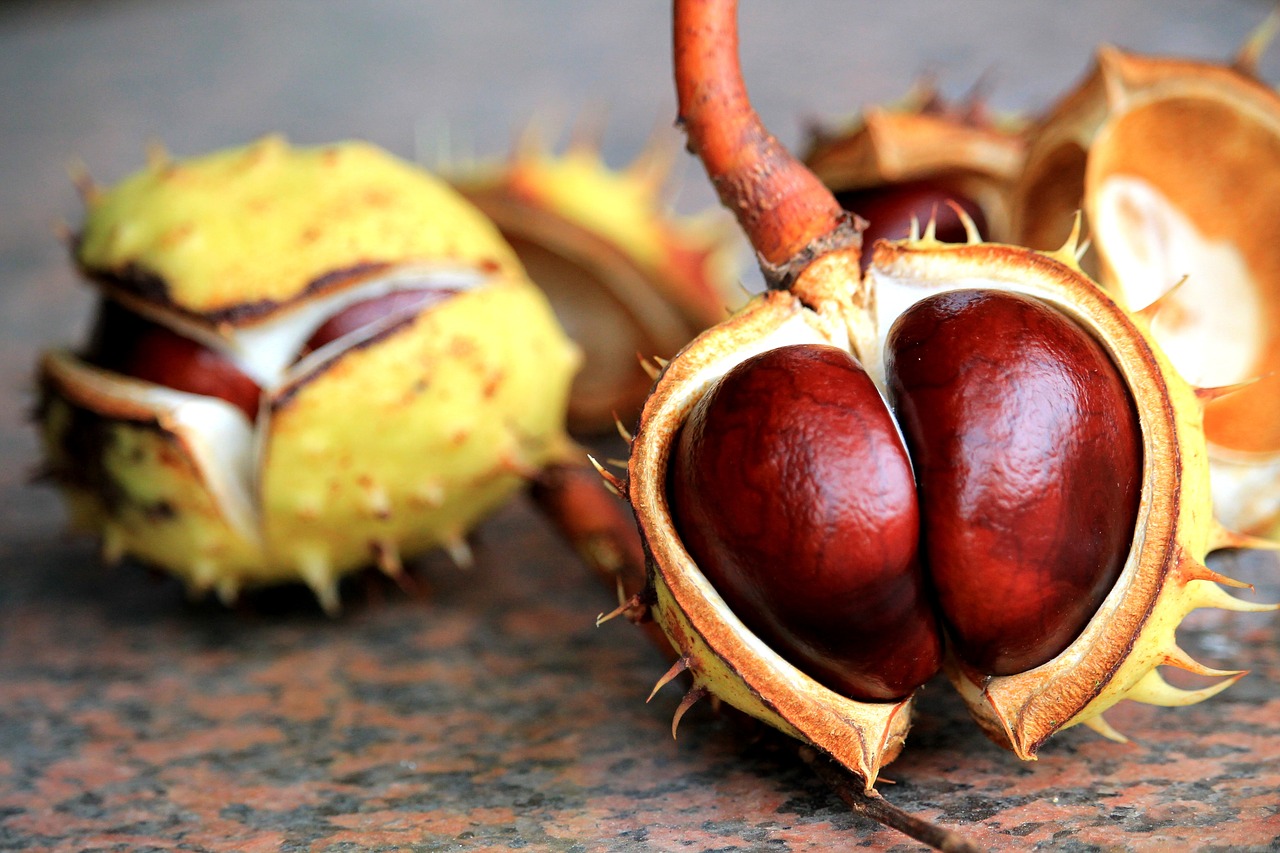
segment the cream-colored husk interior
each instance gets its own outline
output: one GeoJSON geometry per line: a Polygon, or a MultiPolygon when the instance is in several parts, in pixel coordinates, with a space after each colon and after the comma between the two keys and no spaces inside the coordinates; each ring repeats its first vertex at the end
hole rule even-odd
{"type": "MultiPolygon", "coordinates": [[[[1236,241],[1208,236],[1156,186],[1141,178],[1124,174],[1111,174],[1101,180],[1093,195],[1091,211],[1108,266],[1108,279],[1132,309],[1140,309],[1160,299],[1159,311],[1152,318],[1151,331],[1183,378],[1199,387],[1218,387],[1250,382],[1268,374],[1268,307],[1262,302],[1265,289],[1256,279],[1236,241]]],[[[1280,515],[1280,457],[1211,446],[1212,475],[1211,482],[1214,504],[1226,524],[1240,530],[1259,530],[1280,515]]]]}
{"type": "Polygon", "coordinates": [[[1230,240],[1207,236],[1155,186],[1139,177],[1120,174],[1106,176],[1097,190],[1092,206],[1095,231],[1105,236],[1105,252],[1116,286],[1131,310],[1142,309],[1177,285],[1177,290],[1166,297],[1152,323],[1152,332],[1177,370],[1192,384],[1208,387],[1231,384],[1257,378],[1266,341],[1265,316],[1259,289],[1238,246],[1230,240]]]}
{"type": "Polygon", "coordinates": [[[221,353],[267,392],[307,372],[322,361],[404,318],[412,309],[403,309],[353,331],[295,362],[304,343],[325,321],[353,304],[399,291],[468,291],[482,284],[486,278],[473,269],[423,264],[403,264],[349,286],[316,296],[302,299],[284,309],[273,312],[261,319],[240,325],[222,325],[215,330],[206,325],[134,300],[128,300],[129,306],[150,318],[221,353]]]}
{"type": "Polygon", "coordinates": [[[222,515],[242,538],[255,542],[260,538],[253,477],[257,447],[254,427],[239,408],[221,399],[179,391],[96,368],[65,352],[54,352],[46,355],[43,369],[61,389],[71,389],[72,398],[94,397],[93,407],[120,408],[137,413],[146,413],[157,423],[181,439],[200,480],[217,499],[222,515]]]}

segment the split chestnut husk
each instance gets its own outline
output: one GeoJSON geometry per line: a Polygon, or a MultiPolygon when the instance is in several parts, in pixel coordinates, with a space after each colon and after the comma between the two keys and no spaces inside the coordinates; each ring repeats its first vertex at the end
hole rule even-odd
{"type": "MultiPolygon", "coordinates": [[[[1204,566],[1208,551],[1241,543],[1212,517],[1202,417],[1207,393],[1183,380],[1152,337],[1146,315],[1130,313],[1086,276],[1077,264],[1078,230],[1052,253],[982,241],[970,220],[963,244],[941,243],[929,227],[903,241],[877,241],[864,275],[859,230],[825,186],[766,132],[748,102],[737,61],[735,3],[676,0],[676,75],[682,123],[726,206],[735,211],[759,255],[770,288],[726,321],[699,336],[662,368],[634,436],[626,480],[612,480],[632,503],[649,555],[649,587],[635,604],[647,607],[680,656],[660,685],[687,670],[693,685],[677,712],[709,693],[811,745],[860,776],[869,794],[882,766],[903,748],[917,685],[929,676],[928,665],[884,692],[836,676],[812,660],[826,648],[834,660],[857,659],[846,646],[860,620],[875,619],[888,601],[917,613],[922,595],[945,627],[945,670],[985,732],[1027,760],[1056,732],[1080,723],[1118,739],[1101,715],[1122,698],[1170,706],[1204,700],[1233,683],[1242,673],[1202,667],[1176,645],[1175,628],[1195,608],[1274,609],[1233,599],[1219,584],[1241,586],[1204,566]],[[918,488],[922,584],[908,554],[890,570],[826,559],[830,551],[860,560],[849,541],[910,518],[912,502],[886,502],[901,474],[900,448],[884,450],[881,397],[825,387],[845,381],[825,367],[779,368],[804,361],[786,351],[842,365],[837,372],[860,384],[862,372],[891,397],[918,488]],[[998,608],[946,592],[967,571],[1003,597],[998,608]],[[1175,689],[1159,673],[1166,664],[1220,679],[1202,690],[1175,689]],[[856,589],[860,578],[883,578],[893,589],[876,598],[856,589]],[[1038,628],[1017,622],[1039,607],[1038,628]]],[[[880,654],[883,678],[903,671],[902,657],[927,656],[929,647],[911,638],[880,654]]]]}
{"type": "Polygon", "coordinates": [[[1280,232],[1274,211],[1280,165],[1280,94],[1256,77],[1256,61],[1274,20],[1254,34],[1233,65],[1131,54],[1108,46],[1099,50],[1092,71],[1029,132],[1027,163],[1013,194],[1014,238],[1039,249],[1059,243],[1077,209],[1084,213],[1094,250],[1088,260],[1101,283],[1129,308],[1147,316],[1153,337],[1189,382],[1231,390],[1206,406],[1204,429],[1208,442],[1216,513],[1232,530],[1274,537],[1280,523],[1280,232]]]}
{"type": "Polygon", "coordinates": [[[338,608],[338,580],[368,564],[399,577],[404,557],[443,546],[460,562],[468,561],[467,532],[531,480],[575,543],[611,572],[635,549],[618,533],[623,516],[565,435],[564,422],[569,385],[581,356],[497,229],[444,182],[363,142],[299,149],[273,136],[250,145],[181,161],[158,155],[145,169],[109,189],[83,184],[87,217],[73,244],[75,264],[103,296],[96,330],[84,348],[47,351],[39,364],[40,418],[49,469],[79,526],[100,536],[107,560],[129,556],[174,574],[196,595],[212,593],[229,602],[245,587],[302,581],[330,612],[338,608]],[[579,468],[597,488],[583,488],[579,468]]]}
{"type": "Polygon", "coordinates": [[[664,195],[675,153],[674,139],[655,134],[649,145],[625,168],[614,170],[603,163],[598,143],[583,131],[577,132],[564,152],[554,153],[545,148],[531,126],[506,160],[445,167],[451,184],[495,223],[534,281],[544,291],[565,330],[584,350],[583,366],[574,379],[569,401],[568,426],[575,435],[612,432],[618,419],[634,423],[652,380],[639,366],[637,354],[671,356],[700,331],[722,320],[745,299],[737,274],[741,242],[731,223],[714,211],[695,216],[680,216],[665,208],[664,195]]]}

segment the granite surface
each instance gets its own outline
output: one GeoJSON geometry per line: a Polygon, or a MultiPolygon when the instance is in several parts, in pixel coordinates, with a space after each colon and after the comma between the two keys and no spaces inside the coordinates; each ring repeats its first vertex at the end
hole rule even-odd
{"type": "MultiPolygon", "coordinates": [[[[415,562],[408,590],[370,573],[346,583],[341,616],[326,617],[300,589],[250,595],[234,608],[187,600],[176,583],[130,564],[103,569],[91,543],[64,535],[64,514],[52,492],[26,482],[37,461],[27,410],[30,368],[39,347],[80,335],[88,302],[53,234],[78,214],[65,167],[75,157],[106,181],[137,167],[148,140],[162,138],[177,153],[194,153],[280,129],[301,143],[362,135],[410,157],[444,147],[501,152],[512,130],[535,111],[570,115],[585,104],[609,105],[605,155],[621,163],[672,113],[665,2],[554,2],[71,2],[0,5],[0,394],[0,849],[25,851],[686,850],[756,851],[913,850],[920,846],[849,812],[781,737],[701,703],[669,734],[680,691],[675,685],[644,702],[668,660],[625,620],[594,626],[612,601],[526,500],[512,502],[476,532],[474,568],[462,571],[440,554],[415,562]]],[[[1251,670],[1231,691],[1196,707],[1169,709],[1123,703],[1107,719],[1134,742],[1120,746],[1081,728],[1055,737],[1035,763],[1022,764],[984,739],[944,682],[926,687],[906,753],[885,771],[884,795],[900,806],[997,850],[1280,850],[1280,618],[1198,611],[1184,624],[1182,645],[1209,664],[1251,670]]],[[[796,139],[803,119],[898,96],[920,70],[933,70],[953,93],[994,68],[993,100],[1004,109],[1035,109],[1079,75],[1098,41],[1225,57],[1271,6],[1267,2],[1102,2],[1033,4],[990,2],[743,4],[747,74],[763,114],[786,142],[796,139]]],[[[1280,565],[1271,554],[1225,557],[1259,600],[1280,600],[1280,565]]],[[[680,205],[695,209],[709,198],[692,168],[680,205]]]]}

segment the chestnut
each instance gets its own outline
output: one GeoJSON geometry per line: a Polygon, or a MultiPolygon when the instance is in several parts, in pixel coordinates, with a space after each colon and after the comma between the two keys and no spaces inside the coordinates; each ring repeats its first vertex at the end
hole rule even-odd
{"type": "Polygon", "coordinates": [[[184,392],[223,399],[240,409],[251,422],[257,418],[261,394],[260,386],[242,371],[224,354],[155,322],[143,317],[112,300],[102,300],[84,357],[88,362],[104,369],[184,392]]]}
{"type": "Polygon", "coordinates": [[[843,694],[870,702],[902,698],[936,671],[941,650],[924,578],[927,571],[949,639],[962,662],[990,676],[1022,673],[1055,658],[1078,636],[1117,580],[1132,545],[1142,476],[1142,441],[1133,399],[1109,356],[1091,335],[1060,311],[1028,296],[990,290],[958,290],[924,298],[905,311],[888,333],[885,358],[886,383],[906,448],[871,379],[853,357],[836,347],[811,344],[773,348],[739,363],[700,398],[681,429],[672,458],[670,488],[673,519],[687,550],[742,622],[810,676],[843,694]]]}
{"type": "Polygon", "coordinates": [[[416,313],[457,294],[459,290],[443,288],[434,289],[420,288],[392,290],[387,293],[355,302],[338,311],[318,326],[305,343],[299,353],[298,359],[337,339],[368,325],[395,315],[407,316],[416,313]]]}
{"type": "Polygon", "coordinates": [[[941,647],[918,558],[919,516],[910,462],[885,404],[868,374],[851,355],[833,346],[799,344],[767,350],[736,365],[699,400],[681,430],[673,457],[670,486],[673,516],[685,546],[737,616],[800,669],[837,692],[868,701],[900,700],[934,674],[940,666],[941,647]]]}
{"type": "Polygon", "coordinates": [[[927,562],[947,632],[961,660],[989,676],[1025,672],[1058,656],[1080,633],[1117,580],[1130,550],[1136,523],[1143,467],[1140,429],[1132,395],[1107,353],[1079,324],[1044,303],[1022,295],[985,290],[957,290],[922,299],[902,314],[889,331],[885,364],[888,391],[918,476],[927,562]]]}
{"type": "MultiPolygon", "coordinates": [[[[869,223],[862,233],[863,244],[870,247],[878,239],[899,240],[909,238],[914,224],[921,229],[932,220],[936,239],[950,243],[967,242],[968,234],[961,213],[969,217],[980,237],[988,237],[988,224],[982,209],[975,201],[934,180],[916,180],[836,193],[836,199],[844,209],[855,212],[869,223]]],[[[871,262],[869,251],[863,258],[864,267],[871,262]]]]}

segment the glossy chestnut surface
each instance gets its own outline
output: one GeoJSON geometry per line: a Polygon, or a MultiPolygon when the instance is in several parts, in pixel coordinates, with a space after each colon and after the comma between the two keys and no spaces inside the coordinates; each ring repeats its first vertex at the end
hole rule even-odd
{"type": "Polygon", "coordinates": [[[736,615],[757,635],[801,670],[835,690],[866,701],[903,698],[938,670],[941,645],[917,556],[919,516],[910,463],[882,398],[863,368],[846,352],[830,346],[796,345],[766,351],[734,367],[699,401],[678,435],[669,482],[673,516],[684,545],[736,615]]]}
{"type": "Polygon", "coordinates": [[[942,183],[934,181],[920,180],[837,193],[837,199],[843,208],[863,217],[869,223],[862,233],[863,245],[869,249],[864,254],[864,265],[870,263],[871,249],[877,239],[898,240],[907,238],[911,233],[913,219],[922,231],[930,220],[935,221],[935,236],[943,242],[962,243],[967,242],[967,233],[963,221],[951,204],[957,205],[971,218],[982,238],[987,236],[987,222],[982,210],[975,202],[942,183]]]}
{"type": "Polygon", "coordinates": [[[91,363],[108,370],[184,392],[220,398],[236,406],[252,421],[257,418],[261,394],[259,386],[224,355],[200,343],[144,318],[113,301],[103,300],[84,357],[91,363]]]}
{"type": "Polygon", "coordinates": [[[321,347],[362,327],[393,315],[410,315],[455,295],[458,291],[450,289],[417,288],[392,291],[379,296],[359,301],[347,306],[330,317],[315,330],[306,342],[299,354],[299,358],[321,347]]]}
{"type": "Polygon", "coordinates": [[[967,290],[932,296],[912,306],[891,328],[886,353],[888,390],[914,462],[919,486],[926,558],[944,622],[960,659],[981,672],[1001,676],[1025,671],[1056,657],[1078,635],[1112,587],[1125,562],[1133,540],[1142,474],[1142,448],[1137,414],[1127,387],[1103,347],[1075,321],[1033,298],[993,291],[967,290]]]}

